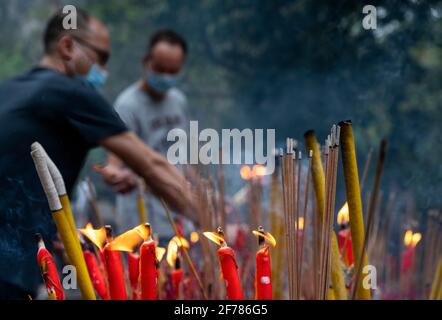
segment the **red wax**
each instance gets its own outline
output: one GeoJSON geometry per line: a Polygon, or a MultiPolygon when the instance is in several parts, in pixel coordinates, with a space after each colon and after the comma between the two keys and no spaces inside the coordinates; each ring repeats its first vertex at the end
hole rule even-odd
{"type": "Polygon", "coordinates": [[[133,296],[133,300],[138,300],[139,298],[138,288],[139,274],[139,268],[140,258],[138,254],[132,253],[128,253],[128,264],[129,278],[132,290],[133,296]]]}
{"type": "Polygon", "coordinates": [[[175,299],[178,299],[179,297],[181,283],[183,276],[183,271],[180,267],[180,269],[173,270],[171,275],[172,279],[173,289],[174,289],[175,299]]]}
{"type": "Polygon", "coordinates": [[[64,300],[64,294],[56,267],[55,263],[52,256],[48,250],[43,247],[38,249],[37,255],[37,259],[40,270],[45,283],[46,288],[49,296],[54,298],[57,300],[64,300]]]}
{"type": "Polygon", "coordinates": [[[144,242],[140,248],[140,272],[141,294],[141,300],[157,300],[157,275],[155,250],[156,248],[155,242],[153,240],[149,240],[144,242]]]}
{"type": "Polygon", "coordinates": [[[339,230],[338,236],[338,240],[340,252],[342,252],[342,258],[345,263],[347,267],[353,264],[352,242],[351,233],[350,228],[347,228],[340,231],[339,230]]]}
{"type": "Polygon", "coordinates": [[[402,256],[402,259],[401,270],[403,273],[407,272],[413,268],[415,259],[415,247],[409,246],[405,249],[405,250],[402,256]]]}
{"type": "Polygon", "coordinates": [[[103,300],[109,300],[109,296],[106,284],[105,278],[99,266],[96,256],[89,250],[85,250],[83,253],[87,267],[89,275],[93,284],[95,290],[98,294],[103,300]]]}
{"type": "Polygon", "coordinates": [[[104,255],[106,263],[106,269],[108,278],[110,297],[113,300],[127,300],[127,295],[125,286],[124,271],[123,265],[121,257],[120,252],[111,250],[106,246],[104,249],[104,255]]]}
{"type": "Polygon", "coordinates": [[[229,247],[223,247],[217,250],[221,266],[223,278],[225,282],[227,295],[227,299],[232,300],[243,300],[243,294],[240,281],[238,275],[237,269],[238,269],[235,259],[234,255],[234,251],[229,247]]]}
{"type": "Polygon", "coordinates": [[[272,300],[272,289],[271,268],[270,261],[269,246],[265,246],[259,250],[256,255],[256,262],[255,285],[255,299],[260,300],[272,300]]]}

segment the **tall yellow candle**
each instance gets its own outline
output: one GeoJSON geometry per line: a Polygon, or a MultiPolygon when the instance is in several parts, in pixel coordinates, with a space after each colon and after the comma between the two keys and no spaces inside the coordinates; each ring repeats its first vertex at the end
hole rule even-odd
{"type": "MultiPolygon", "coordinates": [[[[349,213],[352,241],[352,250],[355,263],[355,271],[358,267],[359,260],[361,265],[359,267],[361,271],[368,264],[368,260],[366,252],[362,257],[364,238],[364,226],[362,205],[355,147],[351,121],[344,121],[338,124],[341,128],[341,144],[343,169],[349,213]]],[[[361,277],[359,282],[355,284],[356,288],[356,299],[363,300],[370,300],[370,289],[362,286],[363,277],[361,277]]]]}
{"type": "Polygon", "coordinates": [[[83,255],[79,248],[78,237],[74,237],[71,226],[61,203],[53,178],[50,173],[47,160],[48,158],[43,148],[37,143],[32,144],[32,150],[31,154],[41,183],[47,198],[51,212],[65,249],[70,262],[76,269],[78,283],[82,294],[83,298],[89,300],[95,300],[96,298],[83,255]]]}

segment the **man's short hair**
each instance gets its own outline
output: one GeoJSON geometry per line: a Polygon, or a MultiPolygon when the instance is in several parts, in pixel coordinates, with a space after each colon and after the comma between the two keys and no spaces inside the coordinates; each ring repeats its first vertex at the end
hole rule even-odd
{"type": "Polygon", "coordinates": [[[182,48],[184,55],[187,55],[187,49],[188,51],[186,40],[185,42],[184,38],[174,31],[170,29],[161,29],[157,31],[151,36],[151,37],[149,41],[149,45],[148,45],[146,57],[150,57],[151,54],[153,49],[158,43],[163,42],[167,42],[167,43],[180,46],[182,48]]]}
{"type": "Polygon", "coordinates": [[[68,29],[68,30],[63,27],[63,22],[65,18],[69,13],[63,13],[63,9],[59,9],[49,20],[46,26],[43,38],[44,52],[47,54],[52,53],[54,48],[54,44],[63,36],[67,34],[71,34],[87,31],[90,19],[90,15],[84,10],[80,8],[76,8],[77,14],[77,30],[68,29]]]}

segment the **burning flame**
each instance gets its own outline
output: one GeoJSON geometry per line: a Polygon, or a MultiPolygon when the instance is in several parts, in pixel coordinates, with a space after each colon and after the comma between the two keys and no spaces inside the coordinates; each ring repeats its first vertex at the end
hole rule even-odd
{"type": "Polygon", "coordinates": [[[199,236],[198,232],[194,231],[192,233],[191,231],[190,237],[190,241],[193,243],[197,243],[199,240],[199,236]]]}
{"type": "Polygon", "coordinates": [[[178,252],[178,244],[172,239],[169,243],[168,245],[167,252],[166,260],[170,267],[174,267],[178,252]]]}
{"type": "Polygon", "coordinates": [[[185,247],[187,250],[190,246],[190,245],[188,241],[183,237],[174,236],[171,240],[171,241],[175,241],[179,248],[180,247],[185,247]]]}
{"type": "Polygon", "coordinates": [[[150,228],[145,225],[146,224],[142,224],[122,234],[117,237],[108,245],[111,250],[131,252],[138,246],[140,242],[148,239],[150,235],[150,228]]]}
{"type": "Polygon", "coordinates": [[[415,247],[416,247],[418,243],[421,239],[422,237],[421,233],[414,233],[412,239],[412,246],[415,247]]]}
{"type": "Polygon", "coordinates": [[[240,175],[242,179],[246,180],[250,180],[252,177],[252,169],[247,165],[243,165],[240,170],[240,175]]]}
{"type": "Polygon", "coordinates": [[[156,258],[158,262],[161,262],[163,258],[166,251],[166,249],[161,247],[156,247],[156,258]]]}
{"type": "Polygon", "coordinates": [[[225,242],[225,241],[224,237],[215,232],[202,232],[204,233],[202,234],[210,240],[216,243],[217,245],[222,246],[225,242]]]}
{"type": "Polygon", "coordinates": [[[254,165],[252,170],[253,174],[254,177],[263,176],[265,176],[267,173],[266,167],[262,165],[254,165]]]}
{"type": "Polygon", "coordinates": [[[251,167],[247,165],[243,165],[240,170],[240,174],[241,178],[245,180],[249,180],[253,178],[263,176],[267,174],[267,171],[265,166],[261,165],[257,164],[259,165],[254,165],[252,169],[251,167]]]}
{"type": "Polygon", "coordinates": [[[255,236],[259,237],[259,236],[263,237],[266,241],[274,247],[276,246],[276,239],[268,232],[262,232],[257,230],[253,230],[252,232],[255,236]]]}
{"type": "Polygon", "coordinates": [[[346,224],[349,222],[349,212],[348,203],[346,202],[343,207],[339,210],[337,217],[337,222],[339,225],[346,224]]]}
{"type": "Polygon", "coordinates": [[[407,230],[404,236],[404,245],[407,246],[411,245],[413,236],[413,232],[411,230],[407,230]]]}
{"type": "Polygon", "coordinates": [[[104,244],[106,240],[106,231],[104,227],[103,227],[99,229],[93,229],[92,223],[88,223],[83,229],[79,229],[80,232],[96,246],[101,250],[103,249],[104,244]]]}
{"type": "Polygon", "coordinates": [[[304,217],[299,217],[298,219],[298,223],[297,228],[298,230],[302,230],[304,229],[304,225],[305,221],[304,222],[304,217]]]}
{"type": "Polygon", "coordinates": [[[422,234],[418,232],[417,233],[413,233],[412,230],[407,230],[404,236],[404,244],[405,246],[409,246],[416,247],[422,237],[422,234]]]}

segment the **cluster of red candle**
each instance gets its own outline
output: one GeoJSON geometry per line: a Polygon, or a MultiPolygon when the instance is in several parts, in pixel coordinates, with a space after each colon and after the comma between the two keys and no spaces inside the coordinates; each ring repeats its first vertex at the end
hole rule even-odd
{"type": "MultiPolygon", "coordinates": [[[[240,280],[238,274],[238,266],[236,262],[234,250],[228,246],[224,238],[223,230],[219,227],[216,232],[205,232],[204,235],[209,239],[218,244],[220,247],[217,251],[222,273],[222,276],[225,282],[227,299],[232,300],[240,300],[244,298],[240,280]]],[[[272,299],[272,291],[271,270],[269,248],[264,241],[267,240],[275,246],[276,242],[270,233],[265,233],[262,227],[259,227],[258,230],[253,232],[258,237],[259,249],[256,255],[255,288],[255,299],[272,299]]]]}
{"type": "MultiPolygon", "coordinates": [[[[158,258],[158,254],[161,249],[151,237],[150,224],[143,224],[115,238],[112,233],[112,229],[109,225],[99,229],[94,229],[89,225],[80,231],[84,237],[82,241],[83,253],[91,281],[96,292],[103,300],[128,300],[127,288],[131,288],[133,300],[155,300],[159,298],[159,262],[162,257],[158,258]],[[126,275],[122,251],[127,253],[127,262],[128,278],[126,275]],[[95,253],[84,238],[90,240],[96,247],[95,253]],[[126,277],[129,280],[126,288],[126,277]]],[[[204,233],[208,238],[216,242],[220,247],[217,252],[226,289],[227,299],[234,300],[240,300],[244,298],[240,280],[238,274],[238,267],[233,249],[227,245],[222,229],[218,228],[216,233],[208,232],[204,233]]],[[[258,237],[259,249],[256,254],[255,291],[255,299],[272,299],[272,288],[270,258],[270,250],[265,240],[275,245],[274,238],[260,227],[254,234],[258,237]]],[[[184,275],[184,271],[181,266],[181,253],[184,248],[189,248],[189,244],[183,236],[177,235],[170,240],[167,253],[167,262],[171,268],[170,281],[174,299],[184,298],[182,292],[186,290],[190,283],[184,275]]],[[[65,299],[53,258],[44,246],[43,241],[39,238],[38,260],[50,299],[65,299]]]]}

